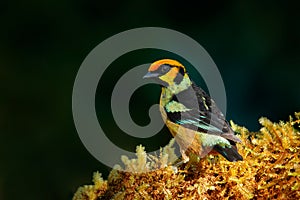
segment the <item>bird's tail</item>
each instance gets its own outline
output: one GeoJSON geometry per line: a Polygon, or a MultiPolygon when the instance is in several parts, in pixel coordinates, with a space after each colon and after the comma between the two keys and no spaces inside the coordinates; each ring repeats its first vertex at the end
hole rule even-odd
{"type": "Polygon", "coordinates": [[[242,161],[243,159],[243,158],[238,152],[236,146],[232,145],[229,149],[229,147],[226,147],[224,148],[218,145],[215,145],[214,148],[214,150],[221,154],[224,157],[229,161],[232,162],[238,161],[242,161]]]}

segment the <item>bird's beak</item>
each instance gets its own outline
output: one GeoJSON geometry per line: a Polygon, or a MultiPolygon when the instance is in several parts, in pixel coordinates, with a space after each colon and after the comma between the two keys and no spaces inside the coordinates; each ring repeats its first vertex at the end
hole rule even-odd
{"type": "Polygon", "coordinates": [[[147,74],[143,76],[144,79],[148,79],[155,78],[159,77],[160,75],[161,74],[157,73],[148,72],[147,74]]]}

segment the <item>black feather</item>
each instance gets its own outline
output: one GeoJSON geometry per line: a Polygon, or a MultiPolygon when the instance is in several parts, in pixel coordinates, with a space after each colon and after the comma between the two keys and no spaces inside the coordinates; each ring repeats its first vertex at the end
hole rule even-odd
{"type": "Polygon", "coordinates": [[[224,126],[226,122],[224,117],[220,119],[220,115],[215,117],[214,121],[211,120],[212,108],[211,110],[212,104],[210,97],[201,89],[194,84],[191,85],[191,86],[177,94],[172,97],[171,101],[176,101],[181,103],[187,108],[191,109],[190,111],[182,112],[169,112],[166,110],[169,120],[177,124],[179,120],[195,120],[199,119],[196,123],[202,124],[204,126],[199,127],[194,124],[181,124],[182,126],[205,133],[209,131],[209,130],[202,127],[209,126],[213,127],[219,130],[218,132],[223,132],[224,126]],[[221,122],[216,122],[217,118],[221,122]],[[205,103],[204,101],[205,98],[205,103]]]}
{"type": "Polygon", "coordinates": [[[179,70],[179,72],[175,78],[174,81],[176,84],[180,84],[183,79],[184,75],[184,69],[180,67],[179,70]]]}
{"type": "Polygon", "coordinates": [[[229,147],[226,147],[224,148],[218,145],[215,145],[213,149],[219,153],[229,161],[233,162],[238,161],[242,161],[243,159],[243,158],[238,152],[235,146],[232,145],[229,149],[229,147]]]}

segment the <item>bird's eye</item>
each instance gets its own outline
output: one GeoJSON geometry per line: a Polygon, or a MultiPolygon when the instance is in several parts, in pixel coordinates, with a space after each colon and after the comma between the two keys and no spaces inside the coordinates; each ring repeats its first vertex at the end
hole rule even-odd
{"type": "Polygon", "coordinates": [[[164,73],[168,72],[170,70],[170,66],[166,65],[162,65],[161,68],[161,72],[164,73]]]}

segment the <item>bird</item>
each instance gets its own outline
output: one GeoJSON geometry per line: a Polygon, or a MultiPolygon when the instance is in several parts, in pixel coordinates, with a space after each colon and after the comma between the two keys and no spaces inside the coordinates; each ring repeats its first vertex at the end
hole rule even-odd
{"type": "Polygon", "coordinates": [[[241,143],[241,141],[235,133],[226,119],[224,115],[217,106],[215,102],[204,90],[199,87],[191,80],[185,67],[179,61],[171,59],[161,59],[152,63],[148,69],[148,72],[144,75],[143,79],[152,79],[157,83],[161,85],[161,92],[159,104],[162,118],[170,132],[172,134],[179,146],[183,161],[185,163],[189,161],[191,157],[203,158],[209,154],[220,154],[231,162],[242,161],[243,157],[238,152],[236,143],[241,143]]]}

